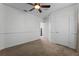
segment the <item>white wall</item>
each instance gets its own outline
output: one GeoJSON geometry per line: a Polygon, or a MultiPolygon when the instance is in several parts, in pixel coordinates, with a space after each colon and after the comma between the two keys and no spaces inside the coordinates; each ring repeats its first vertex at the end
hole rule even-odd
{"type": "Polygon", "coordinates": [[[76,42],[77,38],[76,40],[77,35],[76,37],[77,31],[77,20],[75,18],[75,7],[73,6],[65,8],[64,8],[56,11],[52,13],[50,17],[49,18],[49,19],[51,23],[51,33],[50,31],[51,35],[51,41],[58,44],[64,45],[71,48],[76,49],[76,42]]]}
{"type": "Polygon", "coordinates": [[[15,9],[8,6],[6,6],[2,4],[0,4],[0,49],[2,49],[13,46],[24,43],[35,40],[38,38],[39,38],[40,34],[40,20],[43,20],[35,16],[25,13],[15,9]]]}
{"type": "Polygon", "coordinates": [[[4,47],[4,33],[5,27],[4,29],[5,24],[4,21],[5,17],[4,19],[5,15],[5,10],[3,5],[1,3],[0,6],[0,49],[3,49],[4,47]]]}

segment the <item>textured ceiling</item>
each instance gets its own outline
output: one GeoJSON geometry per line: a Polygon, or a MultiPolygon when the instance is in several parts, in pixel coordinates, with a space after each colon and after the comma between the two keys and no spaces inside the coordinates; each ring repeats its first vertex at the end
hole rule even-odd
{"type": "MultiPolygon", "coordinates": [[[[40,13],[36,10],[34,10],[30,12],[25,12],[36,16],[43,18],[47,17],[49,14],[56,10],[67,6],[72,5],[72,3],[42,3],[40,4],[51,5],[51,7],[49,8],[41,8],[42,12],[43,13],[40,13]]],[[[15,8],[22,11],[31,9],[33,6],[29,5],[25,3],[6,3],[5,5],[15,8]]]]}

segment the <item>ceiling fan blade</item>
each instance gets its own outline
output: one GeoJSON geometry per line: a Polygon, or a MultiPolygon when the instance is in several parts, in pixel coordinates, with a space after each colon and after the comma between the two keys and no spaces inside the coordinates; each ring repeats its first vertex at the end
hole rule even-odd
{"type": "Polygon", "coordinates": [[[41,5],[42,8],[50,8],[50,5],[41,5]]]}
{"type": "Polygon", "coordinates": [[[35,5],[32,3],[27,3],[27,4],[31,5],[35,5]]]}
{"type": "Polygon", "coordinates": [[[35,9],[36,8],[33,8],[28,11],[31,11],[35,9]]]}
{"type": "Polygon", "coordinates": [[[41,13],[43,11],[40,9],[37,10],[41,13]]]}

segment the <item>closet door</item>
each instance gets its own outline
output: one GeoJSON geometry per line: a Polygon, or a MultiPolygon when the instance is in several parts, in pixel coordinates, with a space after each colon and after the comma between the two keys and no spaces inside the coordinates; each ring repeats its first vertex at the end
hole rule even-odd
{"type": "Polygon", "coordinates": [[[78,18],[77,22],[78,20],[77,24],[78,28],[77,27],[78,33],[77,31],[78,36],[77,34],[78,37],[77,42],[78,40],[77,44],[77,48],[79,52],[79,4],[78,6],[78,18]]]}
{"type": "Polygon", "coordinates": [[[52,28],[51,32],[52,30],[51,34],[52,32],[51,36],[52,34],[52,41],[58,44],[60,44],[74,49],[76,48],[76,32],[77,34],[76,29],[77,29],[76,26],[75,11],[74,8],[67,8],[56,12],[52,15],[53,17],[52,16],[52,21],[51,26],[52,28]]]}
{"type": "Polygon", "coordinates": [[[50,18],[51,28],[51,32],[50,30],[51,36],[51,40],[53,43],[57,43],[56,39],[57,39],[56,26],[56,19],[55,14],[52,14],[50,18]]]}

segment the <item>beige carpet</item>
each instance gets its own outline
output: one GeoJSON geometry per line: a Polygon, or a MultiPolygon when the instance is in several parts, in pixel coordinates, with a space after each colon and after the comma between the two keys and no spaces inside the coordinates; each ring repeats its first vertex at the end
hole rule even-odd
{"type": "Polygon", "coordinates": [[[43,39],[40,39],[33,41],[23,44],[16,46],[4,49],[1,51],[0,50],[0,55],[3,56],[78,56],[79,54],[79,53],[72,49],[59,45],[53,44],[55,43],[50,44],[46,38],[41,38],[43,39]]]}

